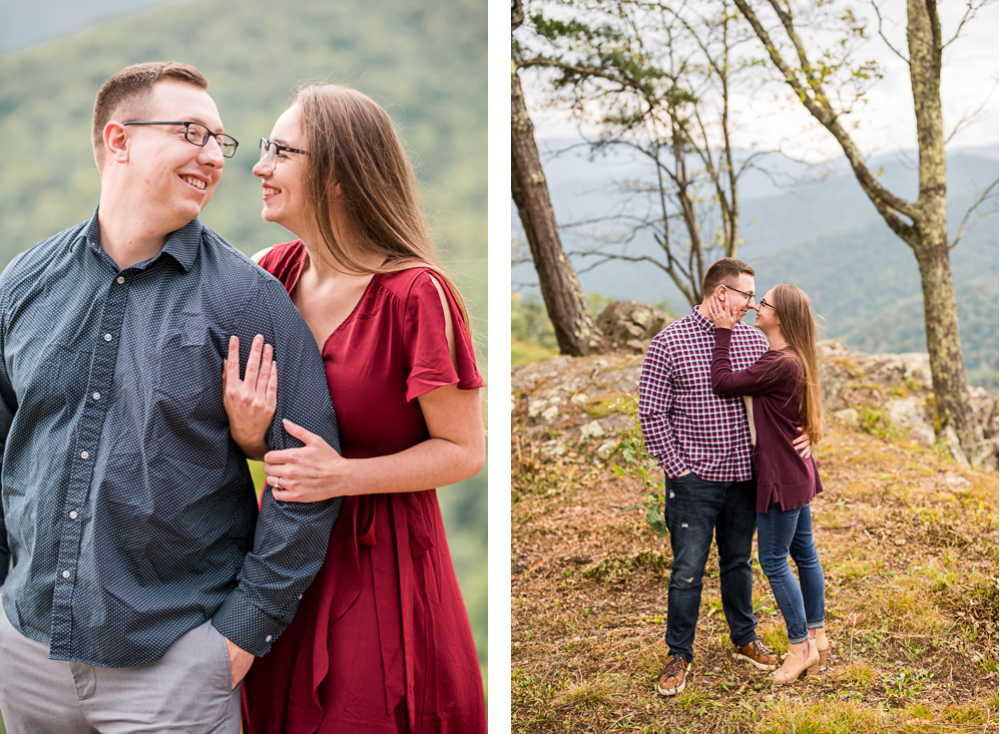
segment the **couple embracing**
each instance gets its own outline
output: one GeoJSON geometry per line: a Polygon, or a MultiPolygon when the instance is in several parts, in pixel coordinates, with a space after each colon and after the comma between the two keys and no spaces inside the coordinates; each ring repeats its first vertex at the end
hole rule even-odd
{"type": "Polygon", "coordinates": [[[822,570],[813,539],[809,502],[822,488],[810,447],[822,438],[822,404],[815,345],[815,321],[807,295],[793,285],[777,285],[755,304],[754,269],[738,259],[725,258],[712,264],[703,278],[703,302],[655,336],[647,352],[640,382],[640,421],[647,450],[656,457],[665,474],[665,512],[673,556],[668,591],[667,647],[669,657],[655,687],[665,697],[680,693],[689,682],[704,572],[714,534],[718,548],[720,592],[734,656],[772,674],[775,684],[793,683],[804,671],[816,672],[827,656],[822,570]],[[753,611],[751,553],[755,528],[758,536],[758,556],[788,630],[788,653],[783,662],[758,639],[753,611]],[[756,309],[755,329],[739,321],[749,309],[756,309]],[[799,570],[798,582],[787,564],[790,554],[799,570]]]}
{"type": "Polygon", "coordinates": [[[3,450],[0,531],[0,706],[8,733],[240,733],[250,733],[486,731],[483,688],[467,615],[457,586],[434,488],[477,473],[485,456],[480,387],[464,302],[437,260],[409,161],[386,113],[364,94],[338,86],[305,87],[262,142],[253,174],[263,180],[263,217],[298,236],[251,261],[198,221],[235,149],[199,70],[174,61],[131,65],[107,80],[97,95],[91,135],[102,191],[94,217],[19,254],[0,276],[0,440],[3,450]],[[247,458],[263,459],[268,483],[257,506],[247,458]]]}

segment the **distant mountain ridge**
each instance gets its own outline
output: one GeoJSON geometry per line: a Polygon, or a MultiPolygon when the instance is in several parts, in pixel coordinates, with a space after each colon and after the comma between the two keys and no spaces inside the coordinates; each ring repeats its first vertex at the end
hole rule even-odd
{"type": "Polygon", "coordinates": [[[34,0],[27,2],[20,0],[0,0],[0,15],[3,19],[0,29],[0,53],[22,48],[70,34],[88,27],[94,23],[121,17],[159,5],[191,1],[187,0],[88,0],[84,2],[77,0],[34,0]]]}
{"type": "MultiPolygon", "coordinates": [[[[844,339],[852,348],[883,352],[926,351],[918,269],[909,247],[893,235],[860,188],[843,157],[812,166],[776,153],[763,153],[741,180],[741,257],[755,267],[759,292],[778,282],[793,282],[806,289],[825,322],[824,336],[844,339]]],[[[619,152],[589,160],[585,146],[555,155],[581,141],[541,141],[543,164],[566,250],[591,250],[615,241],[621,225],[599,220],[620,211],[643,212],[615,183],[648,176],[648,166],[619,152]]],[[[982,220],[951,252],[966,363],[972,382],[996,389],[998,358],[998,221],[995,213],[982,220]]],[[[684,313],[690,307],[662,270],[650,265],[611,260],[594,267],[597,258],[573,256],[585,292],[655,303],[667,300],[675,312],[684,313]]],[[[954,233],[969,204],[998,177],[998,150],[994,145],[954,150],[948,154],[949,226],[954,233]]],[[[872,158],[870,164],[886,187],[902,196],[916,196],[916,153],[904,151],[872,158]]],[[[647,232],[607,250],[656,257],[662,254],[647,232]]],[[[537,279],[530,262],[512,268],[513,283],[531,294],[537,279]]],[[[511,207],[513,237],[524,238],[515,208],[511,207]]]]}

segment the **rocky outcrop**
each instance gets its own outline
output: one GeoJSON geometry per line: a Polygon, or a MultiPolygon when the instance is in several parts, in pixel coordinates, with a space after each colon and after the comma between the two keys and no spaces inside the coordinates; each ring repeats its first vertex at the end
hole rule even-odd
{"type": "MultiPolygon", "coordinates": [[[[517,366],[512,371],[513,410],[522,433],[543,435],[542,452],[559,455],[586,441],[601,455],[609,454],[618,443],[614,437],[622,428],[623,416],[610,406],[621,400],[628,402],[630,396],[637,398],[643,355],[619,351],[582,359],[554,357],[539,363],[517,366]]],[[[936,442],[934,402],[928,356],[920,353],[878,355],[853,352],[840,342],[828,341],[819,344],[821,378],[827,420],[888,437],[907,437],[929,447],[936,442]]],[[[978,387],[970,387],[970,396],[986,449],[979,462],[986,468],[997,469],[1000,428],[997,397],[978,387]]],[[[940,437],[947,447],[948,436],[940,437]]]]}
{"type": "MultiPolygon", "coordinates": [[[[927,353],[873,354],[853,352],[840,342],[826,341],[819,344],[821,378],[828,417],[870,430],[902,433],[927,446],[933,445],[937,438],[935,428],[936,419],[929,361],[927,353]]],[[[969,386],[970,403],[975,414],[975,423],[982,432],[984,454],[978,458],[984,468],[997,469],[1000,440],[1000,424],[998,398],[981,387],[969,386]]],[[[957,437],[947,432],[941,438],[949,449],[953,443],[957,446],[957,437]]],[[[952,455],[961,456],[962,452],[953,450],[952,455]]]]}
{"type": "Polygon", "coordinates": [[[614,302],[608,305],[597,318],[597,327],[606,339],[607,346],[612,349],[628,351],[634,353],[644,353],[651,339],[673,320],[668,314],[658,308],[633,300],[614,302]]]}

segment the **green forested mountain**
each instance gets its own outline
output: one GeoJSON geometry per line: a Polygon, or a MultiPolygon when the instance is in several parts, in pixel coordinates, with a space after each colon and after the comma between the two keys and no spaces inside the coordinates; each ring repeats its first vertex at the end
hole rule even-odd
{"type": "MultiPolygon", "coordinates": [[[[842,339],[856,349],[872,353],[926,351],[924,316],[917,263],[912,254],[883,223],[874,222],[861,229],[818,236],[754,261],[758,282],[768,287],[781,282],[792,282],[808,292],[822,318],[821,335],[842,339]]],[[[973,231],[952,253],[964,359],[970,383],[996,388],[998,348],[998,260],[996,218],[973,231]]]]}
{"type": "MultiPolygon", "coordinates": [[[[853,348],[873,352],[927,351],[918,267],[909,247],[890,232],[841,157],[812,166],[767,152],[740,182],[742,243],[738,255],[756,268],[758,290],[763,292],[778,282],[791,282],[805,288],[823,319],[825,337],[842,339],[853,348]]],[[[664,259],[649,230],[627,237],[625,223],[614,214],[643,219],[656,205],[632,193],[651,177],[646,164],[624,153],[613,152],[591,158],[574,145],[580,140],[543,141],[544,166],[564,245],[569,251],[594,249],[664,259]]],[[[970,381],[996,391],[998,362],[998,231],[995,193],[982,209],[989,213],[951,252],[964,356],[970,381]]],[[[658,303],[667,300],[675,313],[685,313],[690,307],[660,268],[647,264],[612,260],[596,265],[597,258],[572,257],[586,293],[658,303]]],[[[954,235],[967,208],[998,175],[996,147],[953,150],[948,155],[949,230],[954,235]]],[[[915,152],[902,151],[870,160],[873,170],[881,169],[880,182],[903,196],[916,196],[915,152]]],[[[537,279],[530,262],[513,267],[512,280],[531,295],[537,279]]],[[[516,239],[522,228],[512,207],[512,228],[516,239]]],[[[703,229],[707,234],[714,226],[710,220],[703,229]]]]}
{"type": "MultiPolygon", "coordinates": [[[[235,158],[229,161],[214,198],[201,219],[246,253],[292,238],[286,231],[260,220],[260,183],[251,175],[260,136],[267,136],[300,82],[339,82],[362,90],[388,109],[414,159],[438,243],[467,300],[473,318],[483,372],[486,367],[486,4],[484,0],[449,0],[420,4],[405,0],[370,0],[364,3],[293,0],[277,4],[254,0],[202,0],[170,3],[0,56],[0,138],[4,143],[0,180],[0,266],[41,239],[89,217],[98,201],[99,181],[91,153],[90,124],[94,97],[103,80],[122,67],[142,61],[175,59],[196,65],[206,76],[228,132],[242,142],[235,158]]],[[[480,477],[440,493],[453,556],[468,606],[481,659],[486,662],[486,471],[480,477]]],[[[152,1],[110,0],[96,17],[105,18],[152,1]]],[[[51,28],[35,28],[40,39],[62,33],[59,12],[48,13],[51,28]]],[[[72,13],[80,3],[67,3],[65,13],[72,13]]]]}
{"type": "Polygon", "coordinates": [[[187,0],[91,0],[87,2],[76,0],[34,0],[28,3],[21,0],[0,0],[0,15],[3,19],[0,29],[0,52],[22,48],[60,36],[67,35],[96,23],[122,17],[146,8],[171,2],[183,2],[187,0]]]}

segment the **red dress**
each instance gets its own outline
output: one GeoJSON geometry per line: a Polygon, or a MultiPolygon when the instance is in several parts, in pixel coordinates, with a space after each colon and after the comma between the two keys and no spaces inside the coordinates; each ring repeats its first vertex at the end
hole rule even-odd
{"type": "MultiPolygon", "coordinates": [[[[471,630],[448,549],[435,489],[416,492],[345,497],[321,571],[303,596],[293,621],[266,656],[255,661],[243,684],[244,732],[251,734],[299,734],[329,732],[469,734],[486,731],[484,692],[471,630]]],[[[393,274],[374,276],[352,314],[331,334],[321,350],[338,419],[343,457],[362,458],[396,453],[430,438],[416,397],[442,386],[456,384],[463,390],[484,387],[459,309],[447,287],[443,287],[451,310],[457,350],[457,369],[450,358],[440,297],[428,268],[416,268],[393,274]]],[[[307,256],[299,241],[276,246],[260,262],[292,292],[307,256]]]]}

